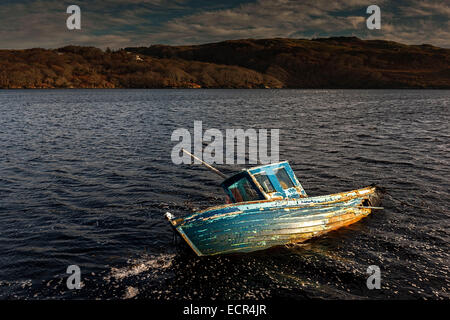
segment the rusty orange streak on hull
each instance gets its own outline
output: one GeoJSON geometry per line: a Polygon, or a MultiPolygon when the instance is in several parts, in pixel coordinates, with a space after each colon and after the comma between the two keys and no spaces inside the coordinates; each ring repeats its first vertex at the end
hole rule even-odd
{"type": "Polygon", "coordinates": [[[303,242],[315,237],[318,237],[324,234],[350,225],[357,222],[371,213],[371,209],[357,209],[354,211],[360,211],[361,213],[354,212],[333,217],[329,218],[326,226],[323,231],[306,233],[298,234],[291,236],[289,242],[291,244],[296,243],[303,242]]]}

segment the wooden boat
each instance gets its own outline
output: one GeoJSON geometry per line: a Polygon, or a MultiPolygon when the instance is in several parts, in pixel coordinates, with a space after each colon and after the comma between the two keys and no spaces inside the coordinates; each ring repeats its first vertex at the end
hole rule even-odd
{"type": "Polygon", "coordinates": [[[167,211],[166,217],[181,236],[189,245],[197,255],[201,256],[253,251],[265,249],[275,246],[298,243],[351,224],[356,222],[370,214],[375,209],[384,209],[376,206],[380,203],[380,192],[373,186],[355,190],[322,196],[308,197],[305,191],[287,161],[273,164],[259,166],[242,171],[224,180],[221,185],[225,191],[229,203],[213,207],[177,218],[167,211]]]}

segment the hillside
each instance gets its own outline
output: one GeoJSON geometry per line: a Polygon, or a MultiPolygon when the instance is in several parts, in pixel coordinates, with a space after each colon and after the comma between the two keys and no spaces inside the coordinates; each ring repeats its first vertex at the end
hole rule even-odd
{"type": "Polygon", "coordinates": [[[127,48],[126,50],[159,58],[180,59],[194,61],[199,61],[244,67],[273,77],[282,82],[285,87],[294,88],[450,88],[450,49],[444,49],[428,45],[413,46],[387,41],[374,40],[370,41],[349,37],[308,40],[285,39],[239,40],[193,46],[167,46],[157,45],[146,48],[127,48]]]}
{"type": "Polygon", "coordinates": [[[0,50],[0,88],[400,88],[450,88],[450,50],[427,45],[412,46],[393,42],[376,40],[370,41],[351,38],[332,38],[308,40],[292,39],[233,40],[209,44],[189,46],[174,46],[156,45],[148,47],[127,48],[116,51],[107,50],[103,51],[97,48],[70,46],[58,49],[0,50]]]}
{"type": "Polygon", "coordinates": [[[113,52],[108,50],[104,52],[98,48],[70,46],[55,50],[36,49],[22,50],[0,50],[0,88],[184,88],[215,87],[231,88],[282,87],[283,83],[270,76],[261,74],[255,71],[236,66],[230,66],[207,63],[153,58],[136,55],[124,50],[113,52]]]}

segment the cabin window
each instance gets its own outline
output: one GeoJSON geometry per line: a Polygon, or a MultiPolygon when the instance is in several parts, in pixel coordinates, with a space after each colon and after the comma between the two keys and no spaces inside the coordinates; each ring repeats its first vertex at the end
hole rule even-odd
{"type": "Polygon", "coordinates": [[[295,186],[292,181],[288,174],[284,168],[280,168],[274,171],[274,172],[281,186],[284,190],[287,189],[291,188],[295,186]]]}
{"type": "Polygon", "coordinates": [[[251,201],[262,200],[260,196],[256,190],[254,188],[246,176],[231,185],[228,188],[229,190],[232,194],[236,202],[242,202],[251,201]]]}
{"type": "Polygon", "coordinates": [[[269,178],[265,172],[263,172],[261,173],[255,174],[254,176],[257,181],[262,187],[266,193],[271,193],[276,191],[271,182],[269,178]]]}

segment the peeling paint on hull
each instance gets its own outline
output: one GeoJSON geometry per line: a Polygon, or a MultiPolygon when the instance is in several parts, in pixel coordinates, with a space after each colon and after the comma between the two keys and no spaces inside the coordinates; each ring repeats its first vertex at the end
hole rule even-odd
{"type": "Polygon", "coordinates": [[[183,238],[199,256],[243,252],[249,252],[266,249],[275,246],[302,242],[356,222],[370,214],[373,209],[379,202],[380,198],[375,186],[326,196],[266,201],[245,202],[213,207],[181,218],[169,220],[183,238]]]}

